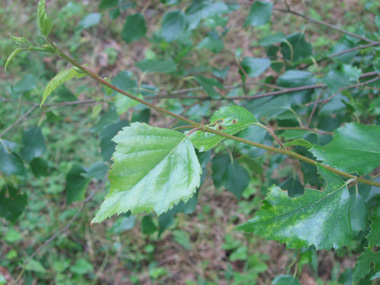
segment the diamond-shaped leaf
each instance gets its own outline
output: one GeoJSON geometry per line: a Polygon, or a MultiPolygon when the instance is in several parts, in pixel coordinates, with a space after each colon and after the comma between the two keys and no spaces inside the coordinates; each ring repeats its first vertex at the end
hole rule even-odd
{"type": "MultiPolygon", "coordinates": [[[[210,120],[210,124],[206,126],[223,132],[232,135],[240,131],[257,122],[256,118],[249,111],[242,107],[235,105],[230,106],[221,108],[221,109],[214,113],[210,120]]],[[[215,146],[224,139],[223,137],[210,133],[199,131],[197,131],[190,135],[190,138],[195,147],[202,151],[206,151],[210,149],[215,146]]]]}
{"type": "Polygon", "coordinates": [[[355,172],[361,175],[368,174],[380,165],[380,126],[370,125],[364,125],[356,123],[350,123],[336,130],[333,140],[328,144],[324,146],[320,146],[314,145],[310,150],[317,159],[330,166],[346,172],[353,173],[355,172]]]}
{"type": "Polygon", "coordinates": [[[111,186],[110,191],[92,222],[97,223],[113,215],[130,211],[134,213],[155,211],[159,215],[167,211],[181,201],[186,201],[192,197],[200,183],[201,168],[193,147],[187,136],[172,130],[153,127],[143,123],[133,123],[130,127],[126,127],[115,136],[113,140],[117,145],[113,157],[114,163],[109,175],[111,186]]]}
{"type": "Polygon", "coordinates": [[[271,187],[270,191],[263,203],[260,210],[255,217],[243,224],[238,226],[237,229],[254,233],[267,239],[285,242],[289,248],[297,248],[308,247],[313,245],[318,249],[324,249],[339,248],[350,241],[352,233],[350,219],[350,195],[347,187],[340,177],[322,167],[319,167],[319,173],[323,176],[326,181],[327,188],[322,191],[311,189],[306,189],[303,196],[296,198],[290,198],[286,192],[275,186],[271,187]]]}

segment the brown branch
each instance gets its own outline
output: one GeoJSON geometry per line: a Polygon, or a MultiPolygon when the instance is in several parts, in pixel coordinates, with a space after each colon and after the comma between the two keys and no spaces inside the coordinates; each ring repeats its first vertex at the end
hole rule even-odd
{"type": "Polygon", "coordinates": [[[334,135],[334,133],[332,132],[327,132],[322,130],[309,128],[307,127],[277,127],[274,131],[291,130],[306,130],[314,133],[318,133],[326,135],[334,135]]]}

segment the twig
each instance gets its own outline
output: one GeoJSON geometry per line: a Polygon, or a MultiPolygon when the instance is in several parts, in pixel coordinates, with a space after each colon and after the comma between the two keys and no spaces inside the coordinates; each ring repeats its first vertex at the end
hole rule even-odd
{"type": "Polygon", "coordinates": [[[339,94],[343,91],[346,90],[362,86],[376,81],[380,79],[379,77],[378,77],[371,79],[365,82],[363,82],[356,84],[340,88],[339,90],[334,93],[329,97],[327,99],[323,99],[312,102],[305,104],[307,106],[314,104],[318,104],[324,102],[322,103],[326,103],[339,94]]]}
{"type": "MultiPolygon", "coordinates": [[[[309,128],[312,119],[316,110],[318,104],[315,104],[313,107],[312,111],[309,117],[307,122],[306,127],[309,128]]],[[[320,92],[317,99],[318,101],[321,97],[322,93],[320,92]]]]}
{"type": "Polygon", "coordinates": [[[35,110],[40,106],[37,104],[33,106],[26,112],[26,113],[19,118],[11,125],[0,134],[0,138],[2,137],[14,127],[18,124],[28,116],[35,110]]]}
{"type": "Polygon", "coordinates": [[[353,52],[354,51],[371,47],[379,46],[380,44],[380,42],[372,42],[372,43],[355,47],[350,49],[345,50],[331,55],[326,58],[320,60],[320,61],[324,60],[328,58],[330,59],[336,57],[349,53],[353,52]]]}
{"type": "Polygon", "coordinates": [[[281,12],[288,13],[301,17],[311,22],[317,23],[318,24],[323,25],[332,29],[336,30],[340,32],[348,35],[362,40],[370,43],[374,43],[376,42],[367,38],[354,33],[352,33],[339,27],[333,25],[326,22],[315,19],[307,16],[303,14],[292,10],[288,8],[289,9],[280,9],[274,8],[273,10],[281,12]]]}
{"type": "Polygon", "coordinates": [[[273,131],[291,130],[306,130],[315,133],[319,133],[325,135],[334,135],[334,133],[332,132],[327,132],[322,130],[309,128],[307,127],[278,127],[273,131]]]}

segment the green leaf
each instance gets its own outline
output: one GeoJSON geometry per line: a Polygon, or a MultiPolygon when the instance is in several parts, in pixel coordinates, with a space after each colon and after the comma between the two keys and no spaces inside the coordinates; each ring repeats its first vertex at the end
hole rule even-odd
{"type": "MultiPolygon", "coordinates": [[[[206,126],[218,130],[219,130],[225,133],[232,135],[240,131],[257,122],[256,118],[247,110],[242,107],[236,105],[232,105],[227,107],[223,107],[219,110],[214,113],[210,120],[210,124],[206,126]]],[[[201,151],[207,151],[215,146],[225,138],[208,132],[197,131],[190,135],[190,138],[195,147],[201,151]]]]}
{"type": "Polygon", "coordinates": [[[27,204],[27,195],[24,193],[18,191],[17,189],[10,185],[5,185],[0,192],[0,216],[10,221],[10,222],[15,223],[20,215],[22,214],[27,204]]]}
{"type": "Polygon", "coordinates": [[[163,39],[167,42],[171,42],[177,40],[182,34],[185,30],[187,21],[186,20],[186,16],[183,11],[179,10],[174,10],[176,11],[170,11],[164,14],[162,21],[161,30],[161,35],[163,39]]]}
{"type": "Polygon", "coordinates": [[[214,78],[208,78],[201,76],[193,76],[194,80],[202,87],[211,98],[216,99],[220,97],[221,96],[218,92],[214,90],[214,86],[215,87],[223,89],[223,85],[217,80],[214,78]]]}
{"type": "Polygon", "coordinates": [[[331,92],[335,92],[339,90],[340,88],[345,87],[351,84],[349,78],[349,76],[345,73],[338,71],[334,70],[330,70],[328,73],[322,80],[329,88],[331,92]]]}
{"type": "Polygon", "coordinates": [[[176,71],[177,69],[177,64],[172,60],[163,60],[165,61],[159,60],[142,60],[144,61],[137,62],[136,61],[135,66],[145,73],[152,72],[167,73],[171,73],[176,71]]]}
{"type": "Polygon", "coordinates": [[[38,4],[37,13],[37,23],[40,33],[41,31],[42,36],[47,37],[50,33],[52,28],[52,24],[51,20],[48,16],[45,9],[45,4],[46,0],[40,0],[38,4]]]}
{"type": "Polygon", "coordinates": [[[123,40],[129,44],[133,42],[138,40],[144,36],[145,36],[147,30],[145,20],[142,14],[138,13],[133,15],[129,15],[126,19],[126,21],[123,27],[122,33],[121,35],[123,40]]]}
{"type": "Polygon", "coordinates": [[[99,180],[103,180],[108,171],[108,165],[103,162],[94,162],[89,168],[87,175],[87,177],[92,178],[99,180]]]}
{"type": "Polygon", "coordinates": [[[276,186],[272,186],[259,211],[254,218],[243,224],[236,228],[247,232],[252,232],[267,239],[274,240],[281,242],[286,242],[288,248],[298,248],[307,247],[314,245],[317,250],[322,249],[340,248],[351,240],[350,208],[350,197],[347,187],[340,177],[322,167],[319,167],[319,173],[326,181],[326,189],[322,191],[311,189],[305,189],[304,195],[297,198],[289,198],[287,193],[276,186]]]}
{"type": "Polygon", "coordinates": [[[311,44],[305,41],[305,35],[301,33],[295,33],[286,37],[287,43],[282,43],[281,46],[281,51],[285,59],[295,62],[310,57],[312,54],[312,48],[311,44]],[[289,47],[290,44],[292,48],[289,47]]]}
{"type": "Polygon", "coordinates": [[[252,5],[248,16],[245,21],[244,26],[253,26],[255,27],[263,25],[269,22],[272,14],[273,4],[272,2],[255,1],[252,5]]]}
{"type": "Polygon", "coordinates": [[[87,176],[88,170],[83,167],[78,165],[74,165],[70,170],[66,176],[66,204],[68,205],[76,201],[80,201],[84,200],[85,196],[85,192],[88,184],[90,180],[87,176]]]}
{"type": "Polygon", "coordinates": [[[219,53],[224,47],[224,45],[223,41],[217,32],[213,31],[212,31],[195,47],[198,49],[202,49],[204,48],[209,50],[215,53],[219,53]]]}
{"type": "MultiPolygon", "coordinates": [[[[128,111],[129,109],[134,107],[140,104],[139,102],[132,99],[122,94],[118,93],[115,98],[115,103],[118,115],[120,115],[128,111]]],[[[135,96],[141,99],[143,99],[143,96],[140,94],[135,94],[135,96]]]]}
{"type": "Polygon", "coordinates": [[[278,275],[272,282],[271,284],[274,285],[301,285],[301,284],[297,278],[295,276],[291,275],[278,275]]]}
{"type": "Polygon", "coordinates": [[[233,193],[237,199],[240,199],[243,192],[247,187],[249,183],[250,179],[249,175],[246,170],[239,165],[237,161],[231,161],[230,157],[227,153],[226,155],[219,155],[214,157],[212,161],[212,176],[214,183],[215,187],[220,187],[223,185],[228,191],[233,193]]]}
{"type": "Polygon", "coordinates": [[[101,18],[101,14],[99,13],[93,13],[89,14],[85,17],[82,20],[79,24],[79,27],[85,29],[95,26],[99,24],[101,18]]]}
{"type": "Polygon", "coordinates": [[[187,136],[172,130],[153,127],[143,123],[134,123],[129,127],[124,128],[113,140],[117,145],[113,158],[114,163],[109,175],[111,185],[110,192],[101,206],[92,223],[98,223],[113,215],[130,211],[134,213],[155,211],[159,215],[167,211],[182,200],[186,201],[192,197],[200,183],[201,169],[193,147],[187,136]]]}
{"type": "Polygon", "coordinates": [[[350,123],[336,130],[333,140],[328,144],[324,146],[313,145],[313,146],[310,150],[317,159],[330,166],[349,173],[357,173],[360,175],[365,175],[371,172],[380,165],[380,126],[370,125],[364,125],[356,123],[350,123]]]}
{"type": "Polygon", "coordinates": [[[310,149],[313,145],[308,141],[304,139],[299,138],[297,139],[286,143],[283,145],[287,147],[294,146],[302,146],[308,148],[306,149],[310,149]]]}
{"type": "Polygon", "coordinates": [[[48,165],[46,161],[38,157],[36,157],[30,162],[30,166],[33,173],[35,177],[48,176],[48,170],[47,172],[48,166],[48,165]]]}
{"type": "Polygon", "coordinates": [[[361,254],[355,267],[353,276],[355,284],[361,279],[367,276],[370,272],[373,267],[377,272],[380,268],[380,251],[377,251],[376,247],[380,246],[380,207],[377,207],[373,215],[370,217],[371,225],[370,231],[367,237],[368,243],[368,247],[365,248],[363,253],[361,254]]]}
{"type": "Polygon", "coordinates": [[[284,42],[286,39],[285,35],[281,32],[278,32],[278,33],[270,35],[265,36],[264,38],[259,41],[261,42],[259,42],[261,46],[266,47],[272,46],[272,45],[284,42]]]}
{"type": "Polygon", "coordinates": [[[141,229],[143,233],[143,234],[147,235],[152,234],[157,231],[157,227],[153,221],[152,217],[149,215],[147,215],[143,217],[141,223],[141,229]]]}
{"type": "Polygon", "coordinates": [[[75,274],[79,275],[83,275],[94,271],[94,269],[91,263],[90,263],[86,260],[82,258],[80,258],[70,267],[70,271],[75,274]]]}
{"type": "Polygon", "coordinates": [[[24,76],[21,80],[17,82],[13,88],[13,91],[17,93],[21,93],[32,90],[37,87],[37,77],[31,74],[27,74],[29,75],[24,76]]]}
{"type": "Polygon", "coordinates": [[[264,58],[263,58],[244,57],[242,63],[241,61],[241,65],[245,72],[247,73],[248,77],[257,77],[270,67],[271,63],[270,59],[264,58]]]}
{"type": "Polygon", "coordinates": [[[39,261],[33,259],[29,260],[29,261],[25,267],[25,270],[30,271],[41,273],[46,273],[46,269],[44,267],[39,261]]]}
{"type": "Polygon", "coordinates": [[[290,178],[280,184],[280,186],[279,186],[282,190],[287,191],[289,197],[293,198],[302,196],[304,193],[304,189],[303,185],[299,182],[299,180],[293,177],[290,178]]]}
{"type": "Polygon", "coordinates": [[[19,175],[24,176],[25,174],[25,169],[24,164],[20,157],[15,153],[13,153],[7,150],[6,146],[1,142],[4,142],[0,140],[0,173],[6,174],[9,175],[19,175]]]}
{"type": "Polygon", "coordinates": [[[20,155],[25,161],[30,162],[35,158],[39,157],[40,155],[46,151],[46,147],[45,140],[40,127],[34,126],[33,126],[24,132],[22,139],[22,147],[20,151],[20,155]]]}
{"type": "Polygon", "coordinates": [[[112,141],[112,138],[124,127],[129,125],[129,121],[120,121],[115,123],[107,125],[108,126],[104,127],[100,134],[101,141],[100,144],[101,151],[101,155],[104,161],[108,161],[110,160],[115,149],[116,144],[112,141]]]}
{"type": "Polygon", "coordinates": [[[20,52],[25,50],[27,49],[22,48],[18,48],[14,50],[8,57],[5,63],[4,67],[4,71],[7,72],[7,67],[14,57],[20,52]]]}
{"type": "Polygon", "coordinates": [[[43,94],[42,98],[41,107],[48,97],[57,87],[65,82],[66,82],[75,77],[78,79],[86,76],[86,74],[78,72],[76,68],[74,67],[73,67],[69,69],[59,72],[47,85],[43,94]]]}
{"type": "Polygon", "coordinates": [[[100,4],[99,5],[99,9],[106,9],[114,7],[118,5],[119,4],[119,0],[102,0],[100,4]]]}

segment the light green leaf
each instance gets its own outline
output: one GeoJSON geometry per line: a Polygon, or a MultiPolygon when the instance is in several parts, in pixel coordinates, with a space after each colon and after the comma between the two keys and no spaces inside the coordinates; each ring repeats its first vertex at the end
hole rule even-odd
{"type": "Polygon", "coordinates": [[[42,36],[47,37],[50,33],[52,28],[52,24],[51,20],[48,16],[45,9],[45,4],[46,0],[40,0],[38,4],[37,13],[37,23],[40,33],[41,31],[42,36]]]}
{"type": "Polygon", "coordinates": [[[166,42],[171,42],[177,40],[181,35],[184,31],[187,23],[186,16],[183,11],[179,10],[174,10],[176,11],[170,11],[164,14],[162,22],[161,31],[161,35],[166,42]]]}
{"type": "Polygon", "coordinates": [[[208,78],[201,76],[193,76],[194,80],[204,89],[211,98],[215,99],[220,97],[221,96],[218,92],[214,90],[214,86],[215,87],[223,89],[223,85],[217,80],[214,78],[208,78]]]}
{"type": "Polygon", "coordinates": [[[357,173],[360,175],[365,175],[371,172],[380,165],[380,126],[370,125],[366,125],[355,123],[350,123],[336,130],[333,140],[328,144],[324,146],[313,145],[313,146],[310,150],[317,159],[330,166],[349,173],[357,173]]]}
{"type": "Polygon", "coordinates": [[[165,61],[157,60],[142,60],[144,61],[137,62],[136,61],[135,66],[145,73],[151,72],[170,73],[175,72],[177,69],[177,64],[172,60],[163,60],[165,61]]]}
{"type": "MultiPolygon", "coordinates": [[[[208,127],[232,135],[240,131],[257,122],[256,118],[249,111],[242,107],[236,105],[232,105],[227,107],[222,107],[221,109],[214,113],[210,120],[210,124],[206,126],[208,127]]],[[[190,138],[195,147],[202,151],[207,151],[215,146],[225,138],[212,133],[197,131],[190,135],[190,138]]]]}
{"type": "Polygon", "coordinates": [[[347,187],[340,177],[322,167],[319,167],[319,174],[323,176],[326,181],[326,189],[322,191],[311,189],[306,189],[303,196],[296,198],[290,198],[286,192],[275,186],[272,186],[259,211],[254,218],[243,224],[236,228],[247,232],[252,232],[267,239],[274,240],[281,242],[286,242],[289,248],[298,248],[307,247],[314,245],[317,250],[322,249],[340,248],[351,240],[352,231],[350,221],[350,195],[347,187]]]}
{"type": "Polygon", "coordinates": [[[365,248],[363,253],[361,254],[355,267],[353,276],[355,284],[361,279],[367,276],[370,272],[371,268],[375,268],[376,271],[380,270],[380,252],[376,251],[376,247],[380,246],[380,207],[377,207],[374,214],[370,218],[371,224],[371,228],[369,233],[367,237],[368,243],[368,247],[365,248]]]}
{"type": "Polygon", "coordinates": [[[271,285],[301,285],[301,284],[297,278],[295,276],[291,275],[279,275],[272,281],[271,285]]]}
{"type": "Polygon", "coordinates": [[[74,67],[60,72],[48,83],[46,87],[42,97],[43,97],[40,105],[41,107],[48,97],[57,87],[65,82],[66,82],[75,77],[78,79],[86,76],[86,74],[78,72],[76,68],[74,67]]]}
{"type": "Polygon", "coordinates": [[[113,215],[130,211],[134,213],[155,211],[159,215],[169,210],[180,201],[187,201],[192,197],[200,183],[201,167],[196,156],[195,151],[188,137],[178,132],[172,130],[153,127],[143,123],[133,123],[130,127],[126,127],[115,136],[113,140],[117,144],[113,159],[114,163],[109,175],[111,185],[110,192],[101,206],[92,223],[98,223],[113,215]]]}
{"type": "Polygon", "coordinates": [[[278,33],[265,36],[264,38],[259,41],[260,45],[264,47],[268,47],[272,45],[284,42],[286,39],[285,35],[281,32],[278,32],[278,33]]]}
{"type": "Polygon", "coordinates": [[[248,16],[245,21],[244,26],[255,26],[255,27],[263,25],[269,22],[272,14],[273,4],[272,2],[255,1],[252,5],[248,16]]]}
{"type": "Polygon", "coordinates": [[[142,14],[138,13],[139,14],[129,15],[126,19],[126,21],[123,27],[122,34],[122,39],[128,43],[129,44],[133,42],[138,40],[144,36],[145,36],[147,30],[145,20],[142,14]]]}
{"type": "MultiPolygon", "coordinates": [[[[128,111],[129,109],[134,107],[141,103],[132,99],[122,94],[120,94],[118,93],[115,98],[115,104],[117,111],[118,115],[120,115],[128,111]]],[[[141,99],[143,99],[143,96],[140,94],[136,94],[135,96],[141,99]]]]}
{"type": "Polygon", "coordinates": [[[247,74],[248,77],[257,77],[270,67],[271,63],[270,59],[264,58],[263,58],[244,57],[242,63],[241,61],[241,65],[244,70],[247,74]]]}
{"type": "Polygon", "coordinates": [[[87,28],[95,26],[99,24],[101,18],[101,14],[99,13],[91,13],[84,17],[79,24],[79,28],[80,27],[84,29],[88,29],[87,28]]]}
{"type": "Polygon", "coordinates": [[[70,267],[70,271],[75,274],[82,275],[95,271],[91,263],[86,260],[87,259],[80,258],[70,267]]]}
{"type": "Polygon", "coordinates": [[[39,261],[32,259],[31,259],[25,267],[25,270],[30,271],[41,273],[46,273],[46,269],[44,267],[39,261]]]}
{"type": "Polygon", "coordinates": [[[308,149],[312,147],[313,145],[308,141],[304,139],[300,138],[297,139],[286,143],[283,145],[287,147],[294,146],[302,146],[307,148],[308,149]]]}
{"type": "Polygon", "coordinates": [[[223,49],[224,45],[223,41],[219,35],[216,31],[212,31],[195,47],[198,49],[202,49],[204,48],[209,50],[215,53],[217,53],[221,51],[223,49]]]}
{"type": "Polygon", "coordinates": [[[14,57],[20,52],[25,50],[27,49],[22,48],[18,48],[14,50],[8,57],[5,63],[4,67],[4,71],[7,72],[7,67],[14,57]]]}

